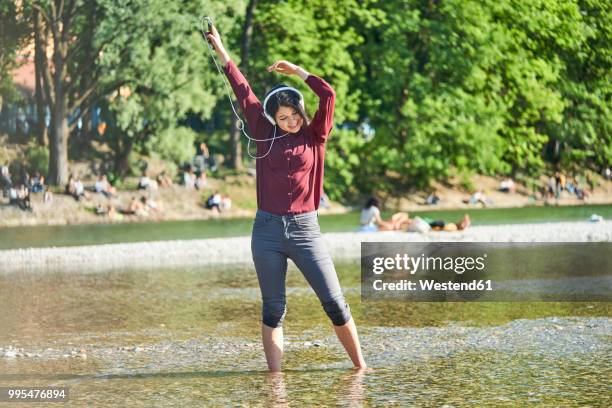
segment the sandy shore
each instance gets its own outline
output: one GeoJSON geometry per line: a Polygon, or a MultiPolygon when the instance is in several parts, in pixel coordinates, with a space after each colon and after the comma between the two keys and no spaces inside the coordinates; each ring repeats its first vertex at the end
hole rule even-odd
{"type": "MultiPolygon", "coordinates": [[[[162,241],[69,247],[35,248],[0,251],[0,273],[58,271],[93,272],[129,268],[146,268],[188,266],[216,266],[251,262],[250,237],[243,237],[191,240],[162,241]]],[[[329,233],[323,235],[328,248],[334,260],[359,259],[361,242],[566,242],[605,242],[612,241],[612,220],[598,223],[572,222],[479,226],[473,227],[463,232],[431,232],[426,234],[399,232],[371,233],[329,233]]]]}

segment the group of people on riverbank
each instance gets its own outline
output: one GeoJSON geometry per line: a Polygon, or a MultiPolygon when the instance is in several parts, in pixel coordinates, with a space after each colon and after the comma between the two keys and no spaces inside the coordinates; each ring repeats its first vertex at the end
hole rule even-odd
{"type": "Polygon", "coordinates": [[[45,184],[45,177],[36,171],[32,177],[28,172],[23,172],[18,183],[14,183],[8,166],[3,164],[0,168],[0,196],[9,198],[9,205],[13,205],[24,211],[33,211],[30,194],[33,193],[39,193],[43,194],[43,202],[51,202],[53,198],[52,194],[45,184]]]}
{"type": "Polygon", "coordinates": [[[461,231],[467,229],[471,224],[471,220],[468,214],[464,214],[464,218],[456,222],[451,222],[418,216],[411,218],[409,214],[405,212],[398,212],[393,214],[389,220],[385,220],[381,217],[380,210],[380,202],[376,197],[370,197],[361,211],[359,231],[364,232],[389,231],[404,231],[425,233],[431,230],[438,231],[461,231]]]}
{"type": "Polygon", "coordinates": [[[557,171],[554,175],[549,177],[547,182],[543,189],[545,193],[541,194],[546,197],[546,201],[558,200],[567,194],[570,196],[574,196],[580,200],[588,202],[591,194],[595,187],[595,183],[591,174],[587,172],[585,177],[588,188],[585,188],[578,175],[568,178],[564,173],[557,171]]]}
{"type": "MultiPolygon", "coordinates": [[[[172,194],[180,197],[182,189],[193,189],[202,190],[207,186],[205,171],[198,170],[197,177],[192,166],[185,168],[184,174],[179,175],[180,182],[176,183],[164,170],[153,177],[144,170],[135,188],[142,193],[132,196],[127,203],[122,203],[122,196],[126,197],[116,187],[112,185],[106,173],[100,173],[92,184],[87,185],[79,176],[73,173],[69,175],[68,181],[63,187],[62,192],[77,201],[92,202],[93,206],[85,204],[97,214],[115,220],[120,220],[127,216],[147,217],[153,215],[161,215],[164,211],[164,207],[159,199],[158,190],[163,189],[171,189],[172,194]],[[190,178],[186,175],[196,176],[190,181],[184,182],[190,178]]],[[[0,170],[0,198],[8,199],[8,204],[24,211],[33,212],[33,201],[40,203],[41,200],[32,200],[32,194],[42,194],[42,202],[51,205],[54,200],[54,194],[45,182],[45,176],[38,172],[34,172],[32,176],[24,165],[16,168],[17,177],[13,176],[8,165],[1,165],[0,170]]],[[[232,201],[230,197],[222,194],[218,191],[214,191],[200,206],[217,213],[231,209],[232,201]]]]}
{"type": "Polygon", "coordinates": [[[84,200],[93,200],[101,196],[107,199],[106,203],[97,202],[95,208],[95,214],[101,216],[105,216],[112,220],[123,220],[125,216],[133,215],[140,217],[147,217],[153,214],[160,214],[164,211],[162,204],[154,200],[153,196],[158,184],[156,180],[149,180],[144,172],[137,186],[137,190],[146,190],[147,194],[141,194],[140,197],[132,196],[127,205],[122,205],[118,189],[110,183],[106,174],[100,174],[94,184],[87,190],[81,180],[73,175],[70,175],[69,180],[65,187],[65,193],[72,196],[77,201],[84,200]]]}

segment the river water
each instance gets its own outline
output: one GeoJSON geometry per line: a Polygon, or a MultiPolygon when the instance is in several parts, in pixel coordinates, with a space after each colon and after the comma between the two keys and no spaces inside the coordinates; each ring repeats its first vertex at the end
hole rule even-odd
{"type": "Polygon", "coordinates": [[[348,263],[337,265],[340,280],[358,327],[363,350],[371,370],[355,373],[315,295],[297,269],[291,266],[287,278],[288,310],[284,325],[285,339],[284,373],[268,375],[260,339],[260,294],[254,270],[248,265],[228,268],[123,270],[101,273],[0,274],[0,386],[67,386],[72,406],[326,406],[611,406],[609,386],[612,356],[610,303],[526,302],[448,303],[381,301],[361,301],[359,264],[348,263]]]}
{"type": "MultiPolygon", "coordinates": [[[[0,228],[0,250],[17,248],[70,246],[104,244],[109,243],[220,238],[250,235],[253,218],[178,221],[150,222],[107,224],[45,226],[28,226],[0,228]]],[[[542,222],[587,221],[592,214],[598,214],[607,219],[612,219],[612,205],[583,205],[577,206],[506,208],[442,210],[411,212],[412,216],[420,215],[452,222],[460,221],[465,213],[469,214],[472,220],[472,225],[492,225],[542,222]]],[[[359,211],[344,214],[320,215],[319,221],[323,232],[348,232],[355,231],[359,223],[359,211]]],[[[391,216],[391,211],[382,214],[385,219],[391,216]]]]}

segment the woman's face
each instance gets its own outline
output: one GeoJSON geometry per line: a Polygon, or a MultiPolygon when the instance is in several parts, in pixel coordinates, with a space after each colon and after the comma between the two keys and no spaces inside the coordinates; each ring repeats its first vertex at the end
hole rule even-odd
{"type": "Polygon", "coordinates": [[[276,113],[275,118],[277,125],[284,131],[290,133],[297,133],[301,128],[303,123],[303,119],[301,115],[294,108],[285,106],[280,106],[276,113]]]}

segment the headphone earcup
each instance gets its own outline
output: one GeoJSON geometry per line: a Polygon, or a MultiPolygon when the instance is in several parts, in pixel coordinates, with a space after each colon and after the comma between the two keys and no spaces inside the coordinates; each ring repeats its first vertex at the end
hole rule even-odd
{"type": "Polygon", "coordinates": [[[266,118],[272,125],[276,125],[276,123],[273,117],[270,115],[269,115],[264,109],[263,114],[266,118]]]}
{"type": "Polygon", "coordinates": [[[277,125],[275,120],[266,110],[267,105],[269,98],[277,92],[284,90],[291,90],[297,93],[300,99],[299,104],[303,111],[305,111],[304,97],[300,91],[292,87],[283,86],[272,91],[267,94],[262,105],[263,109],[263,114],[272,125],[277,125]]]}

